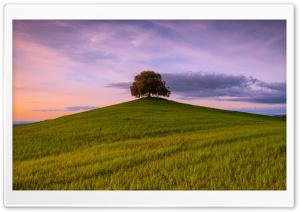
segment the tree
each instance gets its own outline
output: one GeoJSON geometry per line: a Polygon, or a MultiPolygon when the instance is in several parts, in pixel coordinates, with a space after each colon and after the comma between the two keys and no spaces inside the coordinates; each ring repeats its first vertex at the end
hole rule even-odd
{"type": "Polygon", "coordinates": [[[137,98],[146,97],[150,98],[152,94],[152,96],[164,96],[169,97],[171,92],[165,85],[166,83],[162,78],[160,74],[153,71],[144,71],[139,74],[139,75],[135,76],[134,81],[130,87],[131,93],[131,95],[137,97],[137,98]]]}

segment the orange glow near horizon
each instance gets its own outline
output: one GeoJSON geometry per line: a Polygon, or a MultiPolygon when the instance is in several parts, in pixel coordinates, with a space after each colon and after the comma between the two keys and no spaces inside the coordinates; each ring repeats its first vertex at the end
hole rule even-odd
{"type": "Polygon", "coordinates": [[[278,107],[282,112],[286,107],[286,45],[286,22],[278,20],[268,21],[202,21],[198,20],[186,21],[89,21],[15,20],[13,24],[13,121],[39,121],[76,113],[97,107],[103,107],[137,99],[130,95],[129,85],[137,74],[144,70],[152,70],[161,74],[171,92],[170,100],[189,104],[222,109],[260,108],[265,109],[278,107]],[[240,101],[221,101],[226,98],[235,98],[240,101]]]}

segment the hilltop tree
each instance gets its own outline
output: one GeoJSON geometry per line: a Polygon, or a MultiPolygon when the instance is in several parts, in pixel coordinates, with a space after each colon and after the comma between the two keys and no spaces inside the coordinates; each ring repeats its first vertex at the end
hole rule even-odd
{"type": "Polygon", "coordinates": [[[146,97],[150,98],[152,94],[152,96],[164,96],[169,97],[171,92],[168,87],[165,86],[166,82],[164,81],[159,73],[155,73],[154,71],[144,71],[139,74],[139,75],[135,76],[134,81],[130,87],[131,93],[131,95],[137,97],[137,98],[146,97]]]}

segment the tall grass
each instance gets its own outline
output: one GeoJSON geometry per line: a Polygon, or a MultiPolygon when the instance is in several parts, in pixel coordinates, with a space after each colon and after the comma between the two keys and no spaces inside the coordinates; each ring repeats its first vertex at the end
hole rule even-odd
{"type": "Polygon", "coordinates": [[[13,130],[13,189],[18,190],[286,190],[286,121],[282,118],[227,111],[189,105],[161,99],[141,99],[137,100],[34,124],[15,126],[13,130]]]}

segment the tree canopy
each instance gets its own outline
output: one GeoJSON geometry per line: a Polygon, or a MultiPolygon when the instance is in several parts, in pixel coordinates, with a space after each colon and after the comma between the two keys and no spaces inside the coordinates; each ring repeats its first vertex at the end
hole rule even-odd
{"type": "Polygon", "coordinates": [[[139,74],[139,75],[135,76],[134,81],[130,87],[131,93],[131,95],[137,97],[137,98],[146,97],[150,98],[152,96],[156,96],[156,97],[160,96],[164,96],[169,97],[171,92],[168,87],[165,86],[166,82],[164,81],[159,73],[155,73],[154,71],[144,71],[139,74]]]}

